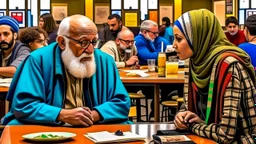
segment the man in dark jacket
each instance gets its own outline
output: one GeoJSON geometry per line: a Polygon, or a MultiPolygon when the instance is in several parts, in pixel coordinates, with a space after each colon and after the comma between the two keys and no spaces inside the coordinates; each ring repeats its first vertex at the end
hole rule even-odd
{"type": "Polygon", "coordinates": [[[103,38],[102,40],[103,44],[109,41],[110,40],[115,40],[117,37],[117,35],[121,30],[128,29],[128,28],[122,25],[122,18],[117,14],[113,14],[109,16],[107,22],[108,26],[104,27],[103,34],[103,38]]]}
{"type": "Polygon", "coordinates": [[[17,39],[17,34],[19,30],[19,25],[17,21],[11,17],[7,16],[1,16],[0,19],[0,77],[13,77],[14,73],[15,73],[17,68],[22,61],[30,54],[30,49],[24,44],[23,44],[15,39],[17,39]]]}

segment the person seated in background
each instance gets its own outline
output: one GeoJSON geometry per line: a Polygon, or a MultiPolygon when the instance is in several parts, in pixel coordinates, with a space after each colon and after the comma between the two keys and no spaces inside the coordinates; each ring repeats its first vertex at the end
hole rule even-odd
{"type": "Polygon", "coordinates": [[[230,42],[237,46],[242,43],[247,41],[246,40],[246,39],[243,31],[241,29],[240,31],[238,25],[238,21],[235,16],[231,16],[226,19],[226,26],[227,32],[225,32],[226,36],[230,42]]]}
{"type": "Polygon", "coordinates": [[[108,17],[107,22],[108,26],[104,27],[103,32],[103,37],[102,41],[104,45],[107,42],[111,40],[115,40],[117,38],[117,34],[122,30],[128,29],[127,27],[123,26],[122,22],[122,18],[117,14],[113,14],[108,17]]]}
{"type": "Polygon", "coordinates": [[[109,41],[102,46],[101,49],[104,52],[108,54],[113,57],[117,66],[117,68],[123,68],[123,67],[135,65],[138,61],[136,45],[135,47],[134,42],[134,35],[131,31],[127,29],[128,30],[123,30],[119,32],[115,41],[109,41]]]}
{"type": "Polygon", "coordinates": [[[164,37],[171,45],[173,42],[174,37],[173,34],[173,29],[171,25],[170,19],[167,17],[163,17],[162,20],[162,25],[159,30],[159,36],[164,37]]]}
{"type": "Polygon", "coordinates": [[[19,40],[23,43],[30,47],[31,51],[33,51],[37,49],[45,46],[48,45],[47,42],[48,37],[47,33],[41,28],[36,26],[34,27],[28,27],[21,30],[20,29],[19,36],[19,40]]]}
{"type": "Polygon", "coordinates": [[[48,43],[49,44],[54,43],[52,42],[56,42],[58,28],[56,23],[53,17],[50,13],[46,13],[42,14],[39,18],[39,27],[40,27],[46,31],[48,35],[49,38],[48,43]]]}
{"type": "Polygon", "coordinates": [[[254,70],[256,70],[256,51],[255,53],[256,47],[256,15],[252,15],[250,16],[246,19],[244,33],[246,38],[248,42],[240,44],[238,47],[239,47],[245,51],[250,56],[252,65],[254,66],[254,70]]]}
{"type": "Polygon", "coordinates": [[[24,44],[16,40],[18,36],[19,26],[18,22],[13,18],[9,16],[1,16],[0,19],[0,50],[1,48],[0,55],[0,77],[13,77],[13,76],[21,62],[30,54],[30,49],[24,44]]]}
{"type": "MultiPolygon", "coordinates": [[[[151,20],[146,20],[141,23],[140,32],[141,33],[137,36],[135,38],[136,43],[135,44],[137,48],[138,52],[139,64],[142,65],[146,65],[147,63],[147,59],[156,59],[156,63],[157,61],[158,53],[161,52],[162,48],[162,43],[164,38],[157,38],[159,33],[158,32],[158,27],[157,23],[151,20]]],[[[165,51],[166,47],[166,45],[170,45],[169,44],[166,39],[163,48],[163,52],[165,51]]]]}
{"type": "Polygon", "coordinates": [[[250,62],[250,58],[245,52],[228,41],[217,19],[213,13],[205,9],[198,10],[195,10],[184,13],[174,24],[174,33],[175,39],[173,45],[181,61],[189,58],[189,68],[185,70],[187,80],[185,80],[185,88],[184,103],[181,107],[180,111],[176,114],[174,122],[177,129],[184,130],[191,130],[194,134],[211,139],[219,143],[253,143],[252,134],[256,132],[256,114],[255,103],[256,99],[255,94],[255,72],[250,62]]]}
{"type": "Polygon", "coordinates": [[[61,125],[65,123],[72,125],[80,125],[87,126],[99,123],[130,123],[128,116],[130,105],[130,99],[127,92],[124,87],[112,57],[98,49],[94,49],[94,45],[97,40],[97,28],[93,21],[82,15],[72,15],[63,19],[59,27],[58,33],[57,42],[35,51],[29,55],[25,61],[21,64],[12,81],[7,98],[8,102],[12,102],[10,111],[5,116],[2,121],[4,125],[18,125],[27,124],[50,125],[61,125]]]}

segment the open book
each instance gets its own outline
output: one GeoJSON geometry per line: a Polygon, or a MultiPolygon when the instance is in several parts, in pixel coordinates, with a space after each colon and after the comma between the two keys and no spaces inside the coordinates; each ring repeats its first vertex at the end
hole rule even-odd
{"type": "Polygon", "coordinates": [[[118,136],[113,133],[112,133],[105,131],[101,131],[103,132],[88,133],[84,135],[86,137],[91,140],[95,143],[108,143],[119,142],[123,142],[138,141],[143,140],[146,138],[144,137],[143,137],[137,134],[129,132],[123,132],[124,135],[122,136],[118,136]]]}

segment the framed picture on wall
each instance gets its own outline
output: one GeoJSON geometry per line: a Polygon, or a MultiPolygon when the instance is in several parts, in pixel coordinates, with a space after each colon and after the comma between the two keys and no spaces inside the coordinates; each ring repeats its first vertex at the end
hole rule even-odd
{"type": "Polygon", "coordinates": [[[221,26],[225,26],[225,21],[226,17],[225,10],[225,1],[214,1],[214,14],[217,18],[219,22],[221,25],[221,26]]]}
{"type": "Polygon", "coordinates": [[[226,0],[226,14],[233,14],[233,0],[226,0]]]}
{"type": "Polygon", "coordinates": [[[56,21],[60,21],[66,17],[68,16],[68,4],[66,3],[52,3],[52,14],[55,20],[56,21]]]}
{"type": "Polygon", "coordinates": [[[6,14],[5,15],[6,11],[4,10],[0,10],[0,16],[5,16],[6,14]]]}
{"type": "MultiPolygon", "coordinates": [[[[239,8],[241,9],[245,9],[249,8],[249,0],[239,0],[239,8]]],[[[252,1],[253,1],[254,0],[252,0],[252,1]]]]}
{"type": "Polygon", "coordinates": [[[159,21],[161,26],[162,24],[162,18],[164,17],[168,17],[170,20],[172,24],[173,22],[173,6],[169,5],[170,6],[166,5],[160,5],[159,11],[160,9],[159,14],[159,21]]]}
{"type": "Polygon", "coordinates": [[[110,8],[109,4],[101,3],[95,3],[94,6],[95,4],[94,11],[94,20],[95,24],[102,24],[107,22],[107,19],[110,14],[110,8]]]}
{"type": "Polygon", "coordinates": [[[19,24],[19,27],[25,27],[25,11],[9,11],[9,16],[10,16],[15,19],[16,19],[19,24]]]}
{"type": "Polygon", "coordinates": [[[121,10],[112,10],[111,14],[117,14],[122,17],[121,12],[121,10]]]}
{"type": "Polygon", "coordinates": [[[157,23],[158,23],[158,11],[156,10],[150,10],[149,13],[149,19],[157,23]]]}
{"type": "Polygon", "coordinates": [[[124,25],[127,27],[138,27],[139,21],[139,17],[140,19],[139,14],[139,13],[135,11],[124,11],[124,25]]]}
{"type": "Polygon", "coordinates": [[[246,10],[246,20],[248,18],[248,16],[255,15],[256,15],[256,9],[248,9],[250,10],[246,10]]]}

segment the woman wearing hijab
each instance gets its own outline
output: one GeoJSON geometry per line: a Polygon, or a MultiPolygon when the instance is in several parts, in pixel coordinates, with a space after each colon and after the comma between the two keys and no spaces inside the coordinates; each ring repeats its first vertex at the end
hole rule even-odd
{"type": "Polygon", "coordinates": [[[200,136],[212,139],[219,143],[254,143],[252,136],[256,131],[256,121],[255,94],[255,74],[248,55],[242,50],[236,47],[231,43],[227,39],[216,17],[210,11],[203,9],[190,11],[184,14],[175,22],[174,31],[175,40],[174,41],[173,47],[181,60],[189,59],[189,68],[187,68],[184,92],[184,103],[181,107],[181,109],[177,114],[174,121],[176,128],[182,130],[189,129],[194,133],[200,136]]]}

